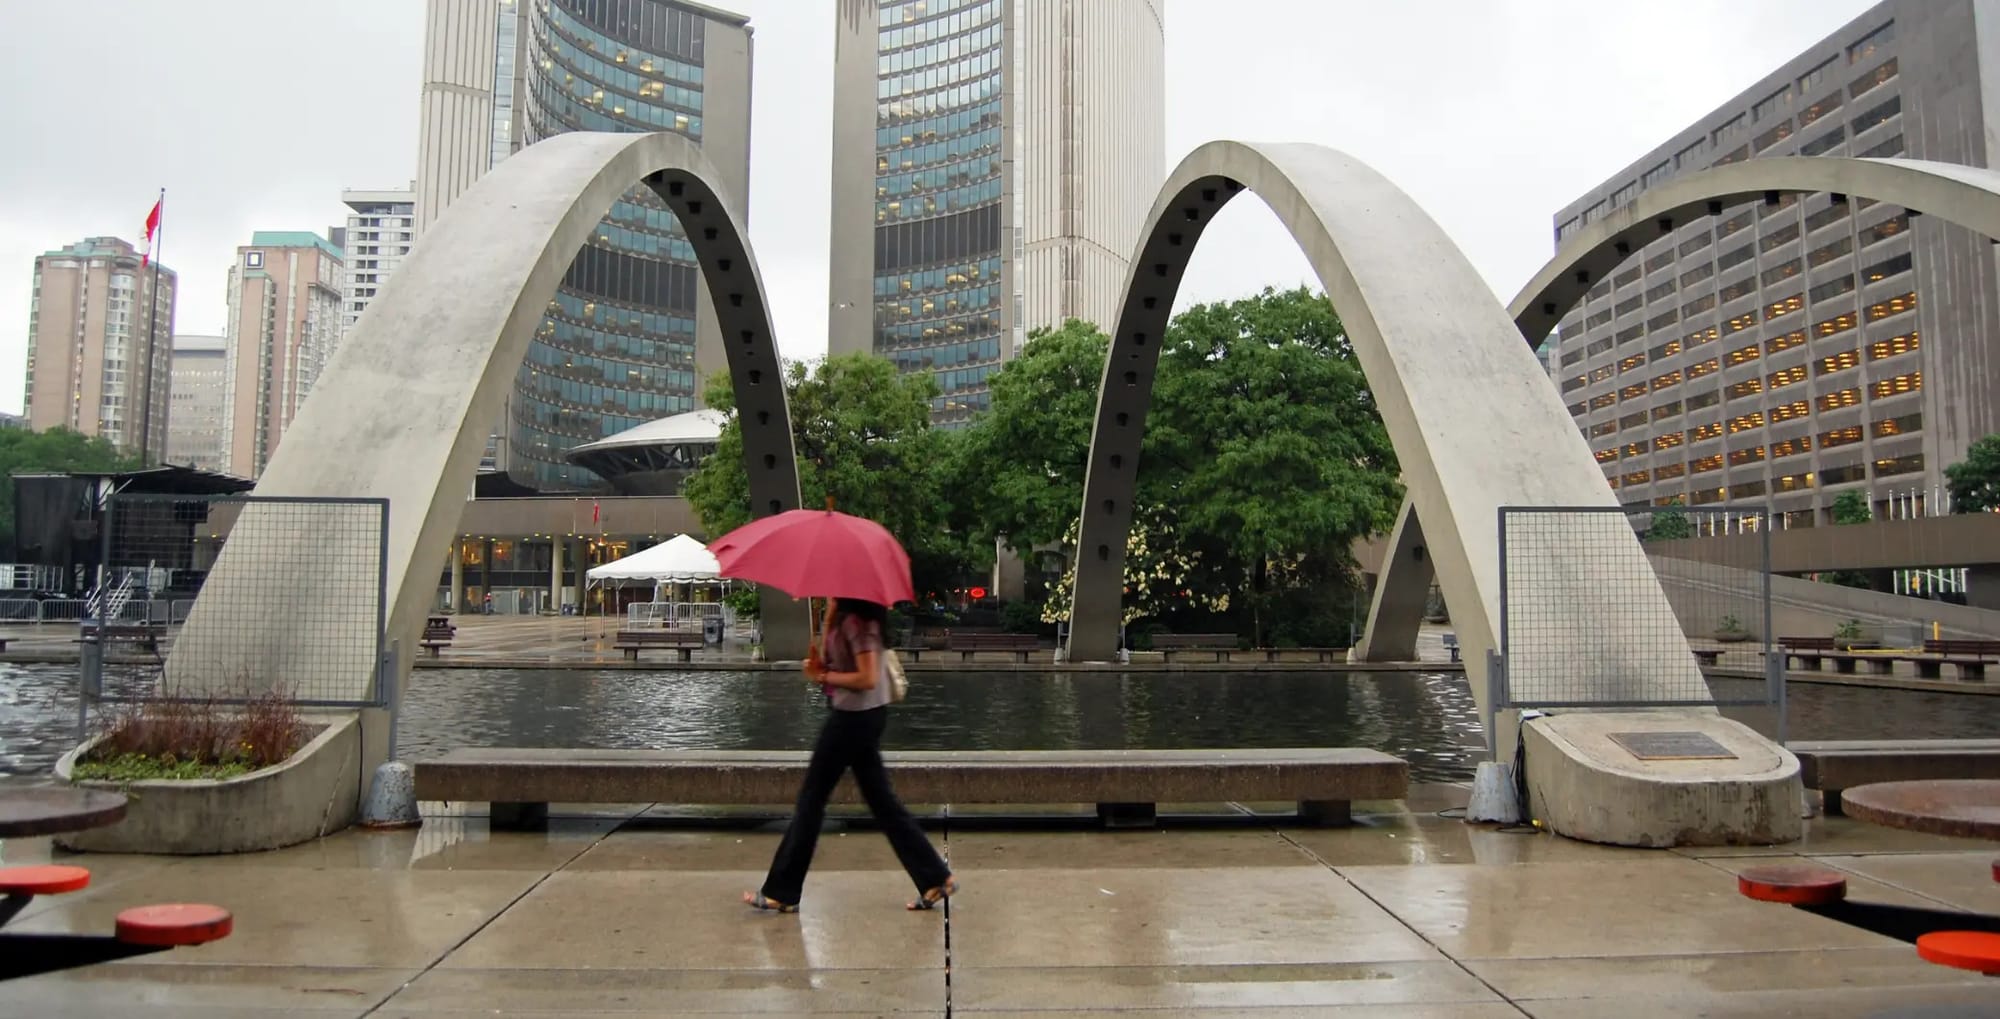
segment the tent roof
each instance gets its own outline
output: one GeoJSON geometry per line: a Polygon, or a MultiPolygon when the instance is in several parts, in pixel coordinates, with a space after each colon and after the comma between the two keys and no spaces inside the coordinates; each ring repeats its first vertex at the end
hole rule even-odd
{"type": "Polygon", "coordinates": [[[588,578],[595,581],[628,580],[679,581],[710,581],[718,578],[719,566],[716,559],[700,541],[682,533],[663,543],[588,571],[588,578]]]}

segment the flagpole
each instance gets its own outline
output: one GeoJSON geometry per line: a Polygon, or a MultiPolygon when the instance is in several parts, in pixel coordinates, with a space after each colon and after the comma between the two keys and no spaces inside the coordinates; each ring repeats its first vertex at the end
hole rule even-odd
{"type": "Polygon", "coordinates": [[[157,312],[160,266],[159,250],[163,248],[165,188],[161,188],[159,200],[159,218],[148,251],[152,274],[145,359],[144,401],[141,411],[139,446],[140,466],[151,466],[150,443],[150,416],[154,386],[154,355],[156,348],[157,312]]]}

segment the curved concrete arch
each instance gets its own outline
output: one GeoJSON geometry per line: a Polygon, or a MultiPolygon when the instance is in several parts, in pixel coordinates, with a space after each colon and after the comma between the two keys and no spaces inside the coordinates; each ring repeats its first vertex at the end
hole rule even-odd
{"type": "MultiPolygon", "coordinates": [[[[1343,153],[1312,145],[1256,145],[1222,140],[1198,148],[1171,174],[1147,220],[1107,359],[1085,485],[1070,653],[1072,660],[1108,660],[1116,652],[1125,536],[1130,528],[1141,444],[1157,359],[1179,283],[1200,233],[1225,203],[1247,188],[1265,201],[1301,245],[1338,311],[1390,434],[1412,499],[1425,520],[1430,554],[1453,606],[1462,606],[1459,632],[1482,711],[1489,703],[1484,657],[1499,631],[1497,509],[1508,504],[1607,506],[1616,503],[1586,444],[1514,324],[1460,251],[1414,201],[1373,170],[1343,153]]],[[[1587,620],[1616,599],[1622,619],[1672,620],[1671,607],[1648,569],[1610,590],[1578,575],[1564,588],[1566,607],[1587,620]]],[[[1610,667],[1637,684],[1700,682],[1694,661],[1642,660],[1620,647],[1598,648],[1610,667]]],[[[1642,564],[1645,556],[1635,537],[1623,554],[1642,564]]]]}
{"type": "MultiPolygon", "coordinates": [[[[381,497],[389,500],[386,580],[388,633],[410,648],[436,593],[440,557],[454,535],[488,436],[540,321],[572,261],[619,196],[643,181],[676,213],[696,253],[722,329],[742,425],[753,512],[760,516],[798,507],[800,498],[784,386],[761,280],[735,207],[695,142],[675,134],[573,133],[545,140],[506,160],[469,190],[434,224],[347,336],[299,412],[255,489],[256,495],[381,497]]],[[[328,590],[342,580],[372,585],[374,577],[330,576],[328,537],[279,526],[242,526],[269,509],[246,506],[168,660],[169,678],[201,687],[243,676],[263,683],[297,672],[302,652],[313,655],[313,674],[342,676],[342,689],[313,691],[315,697],[362,697],[374,668],[372,599],[365,590],[328,590]],[[260,578],[275,570],[295,571],[299,581],[282,589],[260,578]]],[[[810,623],[804,605],[771,591],[765,605],[765,643],[773,657],[803,657],[810,623]]]]}
{"type": "MultiPolygon", "coordinates": [[[[1775,157],[1747,160],[1694,173],[1643,192],[1635,200],[1581,229],[1524,287],[1508,306],[1519,330],[1531,347],[1539,344],[1586,292],[1645,246],[1691,221],[1751,202],[1773,200],[1785,194],[1825,192],[1879,201],[1929,214],[2000,240],[2000,171],[1931,161],[1834,157],[1775,157]]],[[[1402,536],[1423,534],[1411,503],[1406,500],[1378,580],[1368,623],[1353,655],[1357,661],[1407,660],[1413,656],[1424,600],[1433,575],[1429,561],[1402,536]]]]}

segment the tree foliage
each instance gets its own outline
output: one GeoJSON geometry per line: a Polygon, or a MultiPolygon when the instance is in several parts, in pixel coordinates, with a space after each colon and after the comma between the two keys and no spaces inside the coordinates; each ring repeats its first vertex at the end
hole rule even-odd
{"type": "MultiPolygon", "coordinates": [[[[785,381],[799,470],[802,505],[816,508],[832,497],[838,510],[882,522],[910,553],[919,592],[949,583],[965,564],[968,548],[948,530],[947,475],[938,467],[953,458],[954,435],[932,429],[929,414],[937,385],[928,373],[900,375],[889,361],[863,353],[826,359],[814,365],[788,364],[785,381]]],[[[683,491],[711,535],[719,535],[749,521],[751,512],[740,422],[732,413],[715,451],[689,478],[683,491]]],[[[708,406],[730,413],[737,409],[729,376],[720,374],[710,381],[706,394],[708,406]]]]}
{"type": "Polygon", "coordinates": [[[125,471],[141,467],[139,457],[123,454],[109,441],[62,428],[55,428],[39,432],[22,429],[0,429],[0,540],[12,547],[15,523],[14,475],[22,474],[125,471]]]}
{"type": "Polygon", "coordinates": [[[992,407],[965,431],[959,462],[961,488],[980,495],[962,516],[973,537],[988,543],[1003,537],[1020,552],[1062,541],[1080,506],[1098,393],[1109,341],[1103,332],[1090,323],[1070,319],[1060,329],[1031,332],[1022,352],[991,378],[992,407]]]}
{"type": "Polygon", "coordinates": [[[1831,508],[1832,521],[1836,525],[1868,524],[1874,517],[1867,496],[1859,491],[1851,491],[1838,496],[1831,508]]]}
{"type": "Polygon", "coordinates": [[[1694,534],[1693,526],[1681,500],[1676,498],[1654,512],[1646,536],[1647,541],[1667,541],[1691,538],[1694,534]]]}
{"type": "Polygon", "coordinates": [[[1946,468],[1945,475],[1949,486],[1953,513],[1993,512],[2000,509],[2000,432],[1978,440],[1971,445],[1964,460],[1946,468]]]}

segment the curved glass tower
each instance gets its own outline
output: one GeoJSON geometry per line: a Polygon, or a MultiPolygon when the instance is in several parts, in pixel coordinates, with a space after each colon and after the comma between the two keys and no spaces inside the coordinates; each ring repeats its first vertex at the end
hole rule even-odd
{"type": "Polygon", "coordinates": [[[990,405],[989,376],[1018,349],[1030,329],[1082,317],[1110,330],[1133,243],[1164,173],[1163,28],[1157,0],[844,0],[837,6],[830,352],[873,351],[907,372],[929,371],[939,385],[932,418],[942,425],[961,424],[990,405]],[[866,244],[873,261],[849,257],[866,244]]]}
{"type": "MultiPolygon", "coordinates": [[[[696,260],[677,220],[647,188],[637,185],[620,199],[570,267],[541,325],[518,377],[509,413],[506,467],[516,480],[543,490],[585,489],[602,485],[592,472],[564,460],[565,451],[698,406],[702,378],[710,362],[700,348],[720,342],[705,303],[696,260]]],[[[519,45],[511,67],[502,60],[496,90],[513,105],[512,130],[522,147],[568,131],[677,132],[702,143],[740,203],[747,189],[750,33],[742,17],[669,0],[536,0],[515,27],[519,45]]]]}

